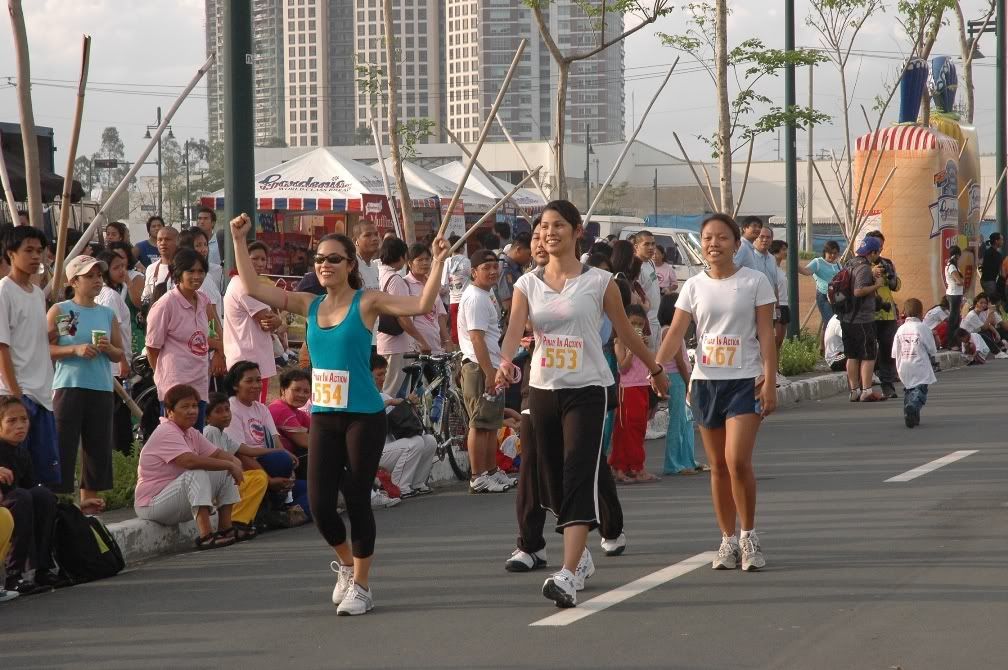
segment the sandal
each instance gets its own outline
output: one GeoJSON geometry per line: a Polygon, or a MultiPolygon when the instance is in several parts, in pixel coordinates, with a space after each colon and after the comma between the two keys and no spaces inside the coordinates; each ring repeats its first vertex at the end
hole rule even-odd
{"type": "Polygon", "coordinates": [[[195,546],[197,550],[208,550],[222,547],[229,546],[235,542],[233,531],[230,529],[223,531],[212,532],[195,540],[195,546]]]}
{"type": "Polygon", "coordinates": [[[635,480],[639,483],[649,483],[661,481],[661,478],[645,470],[641,470],[643,471],[638,472],[635,480]]]}
{"type": "Polygon", "coordinates": [[[633,484],[638,482],[636,478],[625,473],[620,473],[619,475],[615,475],[614,478],[615,482],[619,484],[633,484]]]}
{"type": "Polygon", "coordinates": [[[236,542],[242,542],[254,539],[256,538],[258,534],[254,526],[240,522],[232,522],[232,528],[234,536],[236,542]]]}
{"type": "Polygon", "coordinates": [[[695,471],[699,473],[700,472],[707,472],[711,471],[711,467],[707,464],[700,464],[695,467],[695,471]]]}

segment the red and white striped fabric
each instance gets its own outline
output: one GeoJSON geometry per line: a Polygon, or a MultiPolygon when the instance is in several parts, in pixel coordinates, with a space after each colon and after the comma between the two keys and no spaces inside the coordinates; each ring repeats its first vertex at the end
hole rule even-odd
{"type": "Polygon", "coordinates": [[[913,125],[900,125],[883,129],[877,132],[864,135],[858,138],[856,142],[856,150],[860,151],[877,150],[883,147],[887,150],[933,150],[941,147],[951,151],[958,151],[958,143],[953,139],[928,127],[913,125]]]}

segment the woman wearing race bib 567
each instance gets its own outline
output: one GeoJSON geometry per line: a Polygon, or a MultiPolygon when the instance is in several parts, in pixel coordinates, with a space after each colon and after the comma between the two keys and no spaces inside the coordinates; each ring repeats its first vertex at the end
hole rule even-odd
{"type": "Polygon", "coordinates": [[[712,566],[716,569],[734,569],[741,558],[741,568],[747,571],[762,568],[766,563],[754,531],[756,484],[751,461],[760,420],[775,410],[777,361],[773,323],[775,291],[763,273],[734,265],[733,257],[740,244],[740,229],[730,216],[718,213],[708,216],[700,226],[701,247],[710,269],[688,279],[681,288],[673,321],[658,352],[658,360],[670,360],[679,349],[691,319],[695,322],[698,342],[689,395],[711,469],[711,485],[714,510],[724,538],[712,566]],[[736,537],[736,514],[741,522],[741,538],[736,537]]]}
{"type": "Polygon", "coordinates": [[[501,348],[502,362],[495,381],[501,389],[513,379],[516,367],[510,362],[524,333],[527,321],[532,324],[536,344],[530,368],[529,411],[537,443],[537,468],[541,504],[557,516],[557,532],[564,534],[564,567],[544,583],[541,593],[562,608],[576,605],[576,590],[594,570],[586,545],[588,532],[599,525],[598,496],[599,468],[608,467],[602,459],[602,438],[606,407],[606,389],[614,379],[604,355],[599,334],[603,310],[609,318],[619,338],[647,365],[653,388],[663,396],[669,384],[662,366],[657,364],[653,353],[635,332],[626,315],[620,293],[610,273],[579,263],[575,246],[582,229],[581,215],[570,201],[550,201],[541,216],[540,239],[550,258],[545,266],[520,277],[514,285],[508,329],[501,348]]]}
{"type": "Polygon", "coordinates": [[[386,427],[384,404],[370,372],[371,332],[366,324],[374,324],[380,314],[407,317],[430,312],[438,295],[442,265],[448,246],[441,238],[434,241],[435,256],[432,270],[420,296],[396,296],[377,291],[363,291],[353,242],[343,235],[331,234],[321,238],[314,259],[315,274],[326,293],[287,292],[275,286],[258,281],[248,253],[246,236],[252,223],[244,213],[231,221],[238,272],[250,295],[273,308],[307,317],[307,341],[312,361],[313,407],[308,456],[308,491],[311,510],[320,533],[338,555],[331,568],[339,575],[332,599],[340,615],[361,615],[374,608],[368,575],[373,556],[376,532],[370,501],[370,493],[385,441],[386,427]],[[348,543],[346,530],[337,510],[337,496],[343,490],[352,532],[352,542],[348,543]]]}

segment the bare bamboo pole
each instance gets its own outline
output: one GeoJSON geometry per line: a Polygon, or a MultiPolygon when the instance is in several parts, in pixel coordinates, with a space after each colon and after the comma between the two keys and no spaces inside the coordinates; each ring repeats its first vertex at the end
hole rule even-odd
{"type": "Polygon", "coordinates": [[[850,249],[859,234],[864,227],[871,211],[873,211],[896,171],[894,166],[886,177],[871,204],[858,219],[849,241],[852,245],[847,248],[850,249]]]}
{"type": "MultiPolygon", "coordinates": [[[[531,173],[532,169],[526,158],[511,135],[498,114],[494,117],[512,148],[516,152],[527,172],[531,173]]],[[[541,182],[538,177],[533,180],[536,187],[543,199],[548,202],[550,199],[546,194],[541,184],[541,182]]]]}
{"type": "Polygon", "coordinates": [[[593,212],[601,200],[604,193],[615,177],[623,161],[631,148],[643,125],[647,116],[669,80],[679,61],[678,56],[668,71],[664,79],[655,92],[643,113],[632,135],[628,138],[609,175],[598,191],[583,220],[583,225],[587,225],[593,212]]]}
{"type": "Polygon", "coordinates": [[[2,151],[0,151],[0,183],[3,189],[6,203],[8,207],[11,218],[11,225],[17,225],[18,221],[18,213],[12,186],[10,181],[2,151]]]}
{"type": "Polygon", "coordinates": [[[673,131],[673,136],[695,180],[697,185],[704,197],[709,207],[711,212],[717,212],[718,210],[711,198],[706,191],[692,162],[685,151],[683,146],[676,133],[673,131]]]}
{"type": "Polygon", "coordinates": [[[21,0],[7,0],[11,20],[17,71],[17,96],[20,115],[20,125],[24,157],[26,196],[30,226],[41,229],[43,226],[43,214],[38,149],[31,95],[29,48],[21,0]]]}
{"type": "Polygon", "coordinates": [[[829,191],[814,160],[811,164],[817,176],[823,189],[823,192],[838,222],[843,226],[843,221],[829,194],[829,191]]]}
{"type": "Polygon", "coordinates": [[[974,183],[973,179],[970,179],[959,193],[957,199],[961,199],[963,195],[974,183]]]}
{"type": "Polygon", "coordinates": [[[495,100],[486,117],[471,158],[467,163],[464,173],[457,186],[449,205],[445,211],[444,217],[436,237],[443,237],[455,207],[460,197],[465,184],[472,170],[476,159],[484,144],[493,120],[501,105],[527,44],[527,39],[523,38],[520,43],[495,100]]]}
{"type": "Polygon", "coordinates": [[[981,213],[980,220],[984,219],[988,210],[996,198],[996,195],[1005,179],[1008,168],[1006,168],[1001,174],[995,186],[990,190],[984,207],[981,213]]]}
{"type": "Polygon", "coordinates": [[[503,197],[495,203],[493,207],[488,211],[462,235],[456,243],[451,248],[452,253],[463,245],[469,237],[485,222],[495,215],[496,211],[520,189],[527,183],[540,173],[542,165],[534,170],[516,185],[503,197]]]}
{"type": "Polygon", "coordinates": [[[400,239],[404,239],[404,229],[400,222],[391,194],[388,176],[383,155],[383,148],[380,139],[378,125],[376,120],[372,118],[371,123],[373,137],[378,160],[379,168],[382,178],[384,191],[388,202],[396,234],[400,239]]]}
{"type": "MultiPolygon", "coordinates": [[[[734,219],[741,210],[741,204],[745,194],[749,176],[751,164],[754,141],[754,137],[750,137],[749,147],[747,154],[746,168],[744,174],[742,186],[739,197],[736,202],[735,210],[732,216],[734,219]]],[[[811,202],[809,202],[809,206],[811,209],[811,202]]]]}
{"type": "Polygon", "coordinates": [[[707,188],[711,201],[716,201],[711,178],[706,164],[701,163],[701,168],[704,174],[707,188]]]}
{"type": "Polygon", "coordinates": [[[67,231],[72,207],[71,197],[74,173],[74,165],[80,134],[86,85],[88,76],[91,42],[91,36],[84,34],[82,41],[82,55],[73,125],[71,131],[69,148],[67,154],[67,162],[61,199],[60,218],[57,236],[57,244],[53,277],[53,286],[50,295],[58,297],[63,284],[63,266],[65,258],[67,231]]]}
{"type": "MultiPolygon", "coordinates": [[[[489,182],[491,188],[497,192],[498,196],[503,196],[506,192],[496,179],[469,150],[453,132],[445,127],[445,131],[450,140],[456,144],[466,157],[468,159],[472,159],[475,168],[480,171],[489,182]]],[[[531,212],[526,208],[519,206],[525,214],[531,218],[531,212]]]]}
{"type": "Polygon", "coordinates": [[[958,160],[961,160],[965,150],[969,143],[970,136],[965,136],[962,146],[958,155],[958,160]]]}
{"type": "Polygon", "coordinates": [[[149,143],[122,180],[112,193],[73,248],[67,255],[71,257],[78,255],[89,242],[102,223],[107,220],[106,210],[127,187],[156,145],[158,140],[183,102],[199,81],[207,73],[216,56],[211,55],[198,70],[193,78],[168,110],[161,123],[153,134],[149,143]]]}
{"type": "MultiPolygon", "coordinates": [[[[864,193],[864,200],[867,201],[870,192],[875,182],[885,150],[885,144],[881,145],[877,154],[873,171],[866,190],[864,181],[867,173],[875,143],[873,138],[872,146],[869,149],[860,178],[850,221],[852,231],[856,223],[857,217],[860,210],[862,198],[862,193],[864,193]]],[[[848,240],[853,242],[853,236],[848,240]]]]}

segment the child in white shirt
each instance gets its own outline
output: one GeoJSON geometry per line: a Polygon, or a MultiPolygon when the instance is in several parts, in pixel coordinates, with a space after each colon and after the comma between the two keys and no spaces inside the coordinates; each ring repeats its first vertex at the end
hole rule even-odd
{"type": "Polygon", "coordinates": [[[938,353],[932,333],[922,324],[923,306],[919,300],[911,298],[904,303],[905,321],[898,329],[894,337],[892,355],[895,361],[898,375],[904,386],[904,417],[906,426],[911,429],[920,423],[920,413],[927,400],[929,386],[937,381],[930,359],[938,353]]]}

